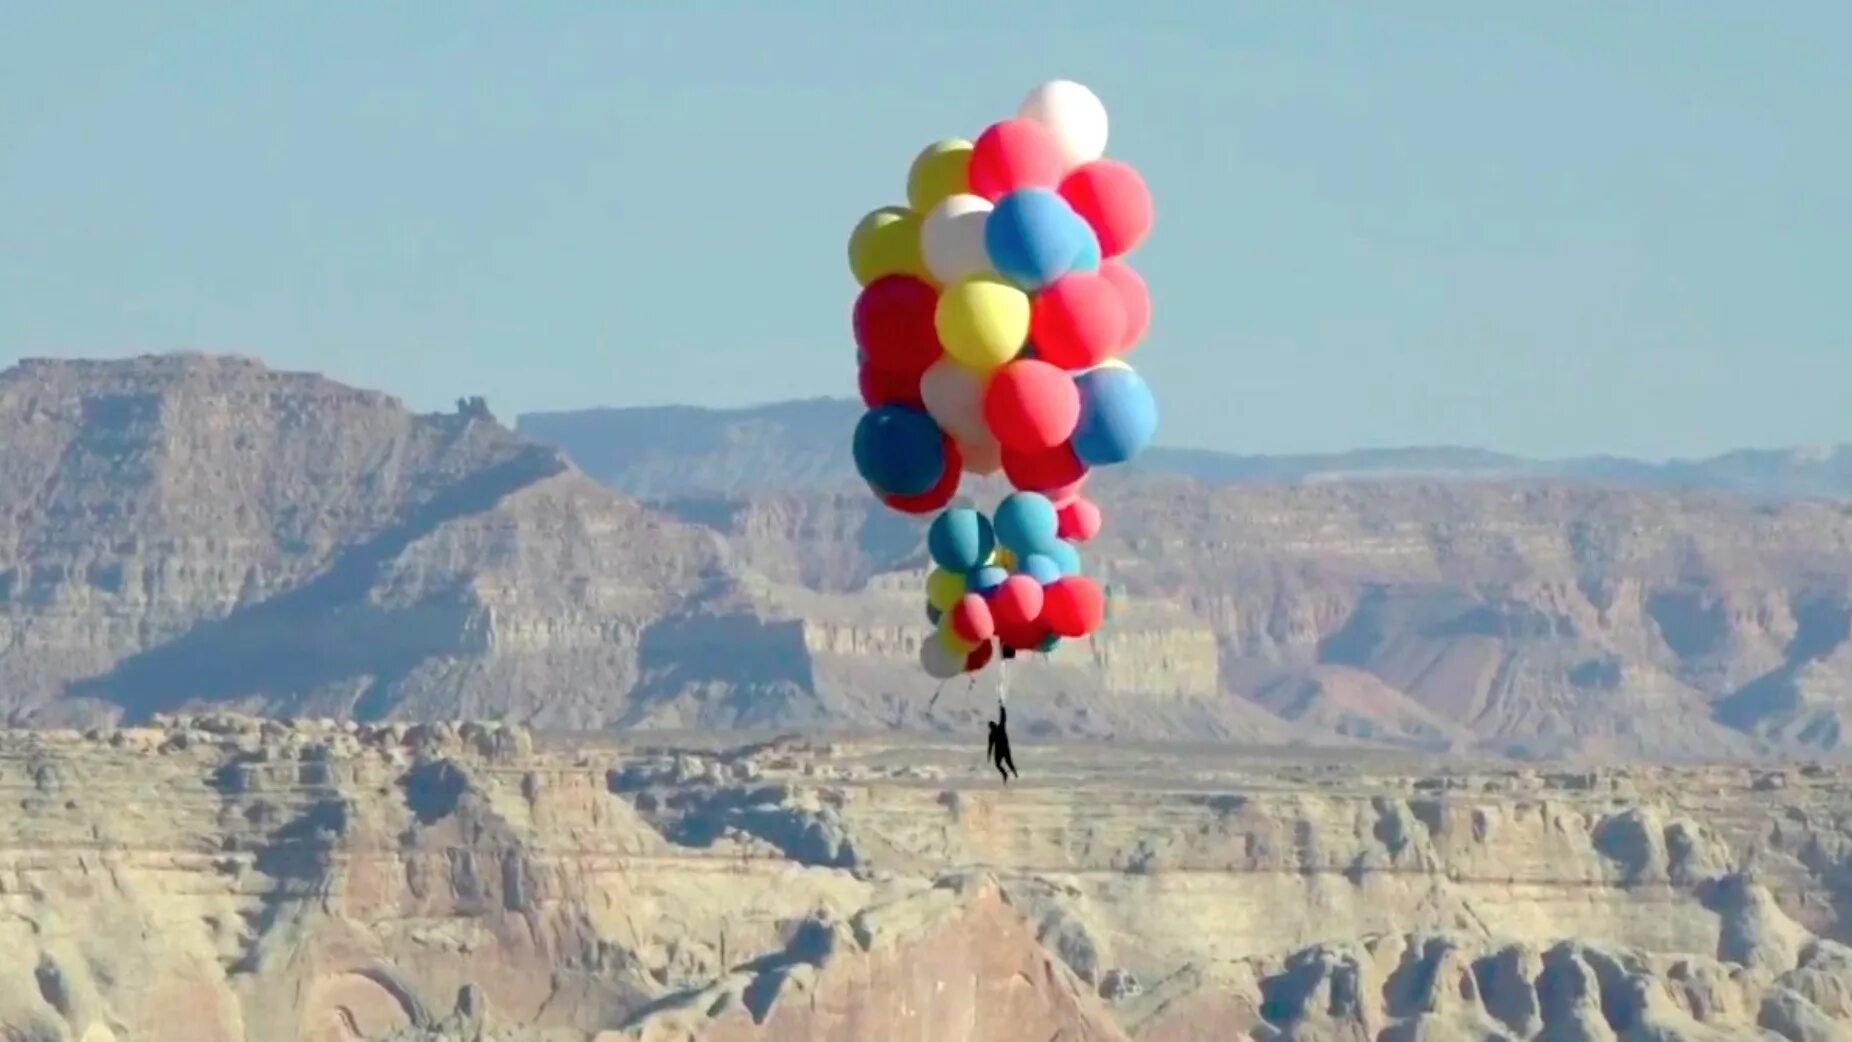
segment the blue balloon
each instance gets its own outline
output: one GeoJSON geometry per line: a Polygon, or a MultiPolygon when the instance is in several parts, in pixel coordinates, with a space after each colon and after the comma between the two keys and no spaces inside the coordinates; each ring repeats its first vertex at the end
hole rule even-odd
{"type": "Polygon", "coordinates": [[[1078,575],[1082,573],[1081,555],[1074,545],[1064,540],[1058,540],[1043,552],[1057,564],[1064,576],[1078,575]]]}
{"type": "Polygon", "coordinates": [[[1141,452],[1152,440],[1157,423],[1157,408],[1153,395],[1144,380],[1130,368],[1108,367],[1089,370],[1075,377],[1081,400],[1080,417],[1071,441],[1076,456],[1090,467],[1124,463],[1141,452]]]}
{"type": "Polygon", "coordinates": [[[1024,189],[1002,197],[985,220],[985,247],[994,270],[1026,292],[1033,293],[1069,272],[1084,249],[1083,233],[1091,233],[1084,220],[1056,192],[1040,189],[1024,189]]]}
{"type": "Polygon", "coordinates": [[[1071,271],[1086,272],[1096,272],[1102,265],[1102,252],[1097,235],[1084,219],[1080,219],[1080,229],[1081,245],[1070,268],[1071,271]]]}
{"type": "Polygon", "coordinates": [[[974,570],[967,576],[967,591],[987,595],[1002,585],[1009,578],[1009,573],[1001,567],[993,566],[986,566],[974,570]]]}
{"type": "Polygon", "coordinates": [[[867,412],[858,423],[853,438],[853,458],[858,471],[866,482],[880,493],[901,496],[921,495],[933,489],[944,475],[947,463],[942,431],[925,411],[902,405],[886,405],[867,412]]]}
{"type": "Polygon", "coordinates": [[[1056,508],[1048,498],[1040,493],[1019,491],[1006,496],[996,509],[994,526],[997,539],[1017,556],[1018,560],[1041,551],[1050,544],[1057,541],[1059,525],[1056,508]]]}
{"type": "Polygon", "coordinates": [[[1027,555],[1021,560],[1019,571],[1030,576],[1038,583],[1045,586],[1057,581],[1063,577],[1063,572],[1057,560],[1046,553],[1038,552],[1027,555]]]}
{"type": "Polygon", "coordinates": [[[942,617],[942,612],[935,607],[929,604],[927,607],[927,617],[930,623],[935,627],[939,625],[942,617]]]}
{"type": "Polygon", "coordinates": [[[1059,645],[1061,638],[1057,635],[1051,634],[1044,638],[1038,646],[1037,650],[1044,653],[1050,653],[1059,645]]]}
{"type": "Polygon", "coordinates": [[[995,539],[991,523],[978,510],[961,507],[944,511],[931,524],[928,534],[928,550],[934,562],[948,572],[968,573],[988,560],[995,546],[995,539]]]}

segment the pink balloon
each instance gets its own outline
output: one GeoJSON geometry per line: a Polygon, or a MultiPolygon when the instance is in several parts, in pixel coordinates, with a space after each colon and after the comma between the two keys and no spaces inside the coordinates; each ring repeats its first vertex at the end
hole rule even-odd
{"type": "Polygon", "coordinates": [[[1102,158],[1079,166],[1062,180],[1059,192],[1097,234],[1103,258],[1112,258],[1127,253],[1141,243],[1151,229],[1154,219],[1152,199],[1141,175],[1130,165],[1117,160],[1102,158]]]}
{"type": "Polygon", "coordinates": [[[1147,332],[1151,319],[1152,305],[1146,281],[1127,263],[1119,258],[1104,261],[1099,270],[1099,276],[1113,284],[1119,292],[1125,321],[1123,336],[1116,353],[1123,353],[1137,344],[1147,332]]]}
{"type": "Polygon", "coordinates": [[[1077,543],[1086,543],[1097,536],[1103,524],[1101,509],[1089,499],[1077,497],[1058,509],[1058,534],[1061,538],[1077,543]]]}
{"type": "Polygon", "coordinates": [[[1045,127],[1031,120],[1016,118],[1002,121],[987,128],[974,143],[968,170],[969,192],[993,202],[1009,193],[1026,188],[1055,189],[1061,182],[1066,167],[1059,143],[1045,127]]]}
{"type": "Polygon", "coordinates": [[[1071,375],[1055,365],[1035,359],[1018,359],[1007,364],[994,374],[984,390],[983,410],[986,423],[1003,449],[1021,452],[1047,451],[1066,442],[1078,424],[1081,405],[1079,391],[1071,375]]]}
{"type": "Polygon", "coordinates": [[[1043,587],[1031,576],[1024,573],[1011,576],[993,591],[990,600],[991,613],[998,631],[1017,631],[1032,625],[1041,617],[1044,601],[1043,587]]]}
{"type": "Polygon", "coordinates": [[[1122,349],[1127,337],[1127,318],[1123,291],[1115,281],[1095,272],[1069,272],[1036,294],[1032,307],[1031,336],[1037,358],[1067,370],[1087,369],[1105,361],[1122,349]]]}

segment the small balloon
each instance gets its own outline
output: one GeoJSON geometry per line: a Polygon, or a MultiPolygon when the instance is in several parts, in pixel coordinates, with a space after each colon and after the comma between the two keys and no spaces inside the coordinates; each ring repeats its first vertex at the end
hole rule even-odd
{"type": "Polygon", "coordinates": [[[1147,283],[1128,263],[1116,258],[1103,262],[1098,273],[1113,284],[1119,293],[1125,317],[1125,331],[1116,353],[1128,351],[1140,341],[1147,331],[1151,320],[1152,306],[1147,283]]]}
{"type": "Polygon", "coordinates": [[[1007,627],[999,626],[997,640],[1008,651],[1024,652],[1037,650],[1049,632],[1048,624],[1039,619],[1019,625],[1007,627]]]}
{"type": "Polygon", "coordinates": [[[1035,553],[1025,556],[1019,573],[1030,577],[1043,586],[1060,580],[1064,574],[1060,566],[1054,558],[1044,553],[1035,553]]]}
{"type": "Polygon", "coordinates": [[[969,278],[990,274],[992,269],[985,241],[985,226],[994,206],[990,201],[971,194],[956,194],[944,199],[928,212],[923,221],[921,239],[924,264],[940,285],[950,285],[969,278]]]}
{"type": "Polygon", "coordinates": [[[868,411],[858,424],[853,437],[853,457],[858,470],[866,482],[881,494],[900,496],[920,495],[932,491],[945,474],[947,462],[946,439],[926,411],[899,405],[887,405],[868,411]]]}
{"type": "Polygon", "coordinates": [[[1076,543],[1086,543],[1097,536],[1102,526],[1103,520],[1100,508],[1090,500],[1078,497],[1058,509],[1059,533],[1060,538],[1076,543]]]}
{"type": "Polygon", "coordinates": [[[1031,90],[1019,107],[1018,116],[1035,122],[1048,129],[1065,165],[1071,168],[1099,158],[1106,152],[1109,130],[1109,121],[1105,107],[1096,94],[1085,86],[1070,80],[1051,80],[1031,90]]]}
{"type": "Polygon", "coordinates": [[[988,559],[996,544],[991,522],[975,509],[958,508],[947,510],[934,519],[928,530],[927,546],[932,559],[940,568],[950,572],[967,573],[979,567],[988,559]]]}
{"type": "Polygon", "coordinates": [[[972,650],[967,657],[964,666],[964,672],[969,673],[975,673],[984,668],[993,658],[995,647],[993,643],[987,640],[972,650]]]}
{"type": "Polygon", "coordinates": [[[1152,199],[1142,178],[1132,166],[1116,160],[1098,159],[1069,172],[1060,187],[1060,194],[1095,232],[1103,258],[1114,258],[1129,252],[1143,242],[1154,224],[1152,199]]]}
{"type": "Polygon", "coordinates": [[[916,213],[927,214],[936,205],[948,197],[966,192],[968,187],[968,171],[973,149],[972,143],[957,139],[947,139],[929,145],[918,154],[909,171],[907,189],[910,208],[916,213]]]}
{"type": "Polygon", "coordinates": [[[989,476],[1000,472],[1002,464],[1002,449],[985,431],[982,441],[974,443],[961,441],[958,443],[965,471],[980,476],[989,476]]]}
{"type": "Polygon", "coordinates": [[[945,614],[928,603],[926,610],[926,615],[928,620],[933,626],[937,627],[945,614]]]}
{"type": "Polygon", "coordinates": [[[1035,292],[1069,272],[1085,254],[1088,232],[1084,221],[1057,193],[1033,188],[1016,191],[999,199],[985,222],[985,245],[991,268],[1011,283],[1028,292],[1035,292]]]}
{"type": "Polygon", "coordinates": [[[999,122],[986,129],[975,141],[968,171],[969,193],[994,201],[1011,192],[1027,188],[1054,189],[1069,168],[1058,142],[1042,124],[1021,118],[999,122]]]}
{"type": "Polygon", "coordinates": [[[1119,366],[1089,370],[1075,378],[1081,401],[1080,417],[1072,439],[1073,450],[1078,458],[1090,466],[1104,466],[1126,462],[1143,450],[1153,438],[1158,420],[1155,399],[1142,378],[1131,367],[1119,366]]]}
{"type": "Polygon", "coordinates": [[[967,657],[959,655],[937,637],[936,632],[935,635],[923,641],[920,653],[921,666],[928,675],[937,680],[949,680],[961,674],[967,657]]]}
{"type": "Polygon", "coordinates": [[[1019,359],[1006,364],[994,374],[984,389],[983,412],[987,426],[1002,447],[1010,451],[1031,453],[1050,450],[1066,442],[1072,434],[1080,414],[1079,393],[1072,375],[1057,367],[1041,360],[1019,359]]]}
{"type": "Polygon", "coordinates": [[[1009,578],[1009,573],[1000,567],[992,566],[985,566],[975,570],[967,577],[966,584],[968,591],[982,595],[988,595],[1009,578]]]}
{"type": "Polygon", "coordinates": [[[1063,489],[1083,479],[1087,473],[1087,466],[1078,459],[1070,445],[1063,445],[1047,451],[1036,453],[1020,453],[1005,449],[1003,453],[1003,470],[1010,483],[1019,490],[1049,493],[1063,489]]]}
{"type": "Polygon", "coordinates": [[[966,577],[960,574],[948,572],[941,569],[935,569],[927,575],[926,590],[929,606],[942,613],[950,610],[967,591],[966,577]]]}
{"type": "Polygon", "coordinates": [[[988,596],[996,630],[1000,632],[1013,632],[1034,624],[1040,617],[1043,609],[1044,597],[1043,586],[1029,575],[1018,574],[1010,577],[988,596]]]}
{"type": "Polygon", "coordinates": [[[1047,587],[1045,592],[1044,617],[1053,632],[1061,636],[1072,638],[1086,637],[1098,629],[1104,617],[1104,596],[1097,583],[1082,575],[1070,575],[1047,587]]]}
{"type": "Polygon", "coordinates": [[[1045,550],[1058,540],[1058,521],[1056,509],[1045,496],[1032,492],[1016,492],[1005,497],[995,510],[994,531],[998,543],[1013,553],[1018,560],[1045,550]]]}
{"type": "Polygon", "coordinates": [[[1038,359],[1064,369],[1078,370],[1096,366],[1121,350],[1126,340],[1127,320],[1123,292],[1115,281],[1099,273],[1071,272],[1045,288],[1032,300],[1031,333],[1038,359]]]}
{"type": "Polygon", "coordinates": [[[957,657],[961,663],[964,658],[975,646],[975,642],[968,641],[955,630],[952,625],[952,618],[949,613],[940,623],[936,632],[937,639],[948,647],[957,657]]]}
{"type": "Polygon", "coordinates": [[[1043,639],[1043,641],[1037,646],[1037,650],[1045,654],[1052,653],[1059,645],[1062,639],[1052,632],[1043,639]]]}
{"type": "Polygon", "coordinates": [[[988,277],[976,277],[947,287],[938,299],[935,312],[935,330],[947,356],[964,367],[980,374],[987,374],[1009,361],[1020,351],[1028,336],[1031,306],[1028,296],[1014,286],[988,277]]]}
{"type": "Polygon", "coordinates": [[[921,216],[906,207],[891,206],[878,209],[864,216],[852,232],[848,248],[850,268],[858,283],[865,287],[884,277],[895,275],[923,277],[927,274],[920,244],[921,216]]]}
{"type": "Polygon", "coordinates": [[[995,623],[991,606],[984,596],[968,592],[951,610],[948,621],[954,632],[962,639],[974,645],[987,641],[995,634],[995,623]]]}
{"type": "Polygon", "coordinates": [[[939,292],[916,276],[890,275],[871,283],[858,296],[853,309],[852,320],[857,345],[865,354],[869,364],[917,380],[942,354],[936,326],[936,314],[939,292]]]}

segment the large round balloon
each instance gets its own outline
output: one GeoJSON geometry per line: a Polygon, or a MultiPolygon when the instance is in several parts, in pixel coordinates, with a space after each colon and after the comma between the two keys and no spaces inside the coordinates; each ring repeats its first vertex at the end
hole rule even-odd
{"type": "Polygon", "coordinates": [[[922,224],[921,243],[924,265],[940,285],[950,285],[962,280],[991,272],[991,264],[985,242],[985,226],[994,207],[991,202],[979,196],[966,193],[948,196],[927,212],[922,224]]]}
{"type": "Polygon", "coordinates": [[[1018,560],[1046,551],[1058,538],[1058,520],[1056,508],[1045,496],[1032,492],[1016,492],[1005,497],[996,508],[994,527],[997,542],[1015,554],[1018,560]]]}
{"type": "Polygon", "coordinates": [[[890,275],[871,283],[858,296],[853,309],[853,326],[857,344],[874,367],[905,375],[910,374],[916,379],[942,355],[935,322],[939,294],[930,284],[912,276],[890,275]]]}
{"type": "Polygon", "coordinates": [[[949,624],[959,637],[974,645],[987,641],[995,634],[995,623],[990,603],[981,595],[972,593],[964,596],[953,607],[949,616],[949,624]]]}
{"type": "Polygon", "coordinates": [[[1043,452],[1025,453],[1004,449],[1002,464],[1005,475],[1012,485],[1019,490],[1049,493],[1064,489],[1082,480],[1087,475],[1087,465],[1081,462],[1070,445],[1063,445],[1043,452]]]}
{"type": "Polygon", "coordinates": [[[1112,258],[1125,254],[1138,246],[1150,232],[1153,222],[1153,208],[1150,194],[1141,176],[1129,165],[1112,159],[1097,159],[1070,172],[1061,183],[1060,194],[1096,233],[1103,258],[1112,258]]]}
{"type": "Polygon", "coordinates": [[[972,143],[956,139],[947,139],[929,145],[916,157],[909,171],[907,186],[909,205],[915,213],[925,214],[947,197],[966,192],[968,187],[968,171],[973,149],[972,143]]]}
{"type": "Polygon", "coordinates": [[[969,508],[954,508],[944,512],[934,519],[928,530],[927,546],[932,560],[942,569],[962,573],[970,572],[984,564],[989,558],[996,544],[991,523],[979,511],[969,508]]]}
{"type": "Polygon", "coordinates": [[[1029,575],[1017,574],[1010,577],[987,597],[997,631],[1014,631],[1034,623],[1042,614],[1044,598],[1043,586],[1029,575]]]}
{"type": "Polygon", "coordinates": [[[950,610],[967,591],[967,583],[965,575],[946,571],[936,568],[927,575],[926,590],[929,606],[943,613],[950,610]]]}
{"type": "Polygon", "coordinates": [[[1145,334],[1150,324],[1152,307],[1148,288],[1143,278],[1126,262],[1116,258],[1105,262],[1100,266],[1099,275],[1113,284],[1119,293],[1125,317],[1125,331],[1117,352],[1123,353],[1137,344],[1145,334]]]}
{"type": "Polygon", "coordinates": [[[1075,455],[1090,467],[1122,463],[1134,457],[1149,444],[1155,432],[1157,417],[1155,400],[1143,379],[1128,365],[1094,368],[1074,378],[1081,397],[1081,414],[1072,442],[1075,455]]]}
{"type": "Polygon", "coordinates": [[[964,470],[963,460],[956,442],[946,436],[943,441],[945,458],[945,469],[934,486],[925,493],[911,496],[892,494],[884,494],[879,497],[885,505],[900,512],[913,515],[926,515],[936,513],[944,508],[957,494],[964,470]]]}
{"type": "Polygon", "coordinates": [[[890,206],[878,209],[864,216],[853,230],[849,244],[849,261],[852,272],[860,285],[867,286],[884,277],[892,275],[924,276],[926,272],[920,245],[921,216],[905,207],[890,206]]]}
{"type": "Polygon", "coordinates": [[[923,401],[920,380],[907,374],[876,368],[864,361],[858,369],[858,388],[864,404],[870,408],[893,404],[923,407],[923,401]]]}
{"type": "Polygon", "coordinates": [[[1072,435],[1080,413],[1079,395],[1073,377],[1062,369],[1041,360],[1019,359],[1009,363],[996,372],[984,389],[983,412],[987,426],[1004,449],[1020,452],[1046,451],[1062,444],[1072,435]]]}
{"type": "Polygon", "coordinates": [[[1045,591],[1043,619],[1055,633],[1063,637],[1078,638],[1085,637],[1095,632],[1103,621],[1104,607],[1104,596],[1096,582],[1084,576],[1070,575],[1048,586],[1045,591]]]}
{"type": "Polygon", "coordinates": [[[920,657],[921,666],[929,676],[937,680],[949,680],[963,673],[968,656],[960,655],[952,650],[945,642],[939,639],[936,633],[922,642],[920,657]]]}
{"type": "Polygon", "coordinates": [[[1045,288],[1032,302],[1031,335],[1038,359],[1065,369],[1075,370],[1093,367],[1118,352],[1125,343],[1127,321],[1123,293],[1115,281],[1099,273],[1071,272],[1045,288]]]}
{"type": "Polygon", "coordinates": [[[968,171],[969,192],[993,201],[1009,193],[1026,188],[1054,189],[1069,168],[1056,138],[1041,123],[1020,118],[1001,121],[987,128],[975,141],[968,171]]]}
{"type": "Polygon", "coordinates": [[[1016,191],[999,199],[985,222],[985,247],[992,269],[1029,293],[1037,291],[1070,271],[1087,250],[1087,225],[1056,192],[1032,188],[1016,191]]]}
{"type": "Polygon", "coordinates": [[[868,411],[859,422],[853,436],[853,458],[861,475],[878,493],[900,496],[921,495],[934,489],[946,472],[947,456],[944,435],[925,411],[901,405],[887,405],[868,411]]]}
{"type": "Polygon", "coordinates": [[[977,277],[949,286],[941,294],[936,305],[935,329],[947,355],[959,364],[981,374],[988,373],[1015,357],[1027,340],[1031,308],[1029,298],[1021,290],[999,280],[987,277],[977,277]]]}
{"type": "Polygon", "coordinates": [[[1097,536],[1102,526],[1103,520],[1100,508],[1090,500],[1078,497],[1058,509],[1059,534],[1062,539],[1078,543],[1088,542],[1097,536]]]}
{"type": "Polygon", "coordinates": [[[918,392],[927,411],[941,427],[965,444],[994,440],[984,418],[982,405],[985,377],[949,358],[942,358],[925,371],[918,381],[918,392]]]}
{"type": "Polygon", "coordinates": [[[1104,105],[1093,92],[1081,84],[1067,80],[1055,80],[1041,84],[1030,91],[1018,110],[1019,117],[1031,120],[1047,128],[1056,144],[1065,165],[1071,168],[1103,156],[1108,142],[1109,122],[1104,105]]]}

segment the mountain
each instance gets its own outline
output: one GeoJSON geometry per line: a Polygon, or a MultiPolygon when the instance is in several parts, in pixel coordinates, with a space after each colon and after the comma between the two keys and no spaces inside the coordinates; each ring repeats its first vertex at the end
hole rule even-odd
{"type": "MultiPolygon", "coordinates": [[[[489,716],[551,729],[792,727],[973,732],[994,704],[997,673],[936,688],[921,672],[923,526],[884,509],[829,459],[828,431],[853,409],[806,402],[739,415],[661,409],[580,430],[607,454],[585,461],[502,428],[477,400],[450,414],[414,415],[390,397],[243,359],[179,355],[106,362],[30,361],[0,374],[0,704],[12,722],[94,724],[209,709],[370,720],[489,716]]],[[[1416,749],[1430,752],[1659,759],[1848,754],[1852,700],[1852,505],[1828,500],[1759,501],[1719,491],[1672,491],[1510,476],[1216,483],[1148,471],[1103,476],[1091,486],[1110,520],[1086,561],[1117,592],[1109,628],[1010,670],[1012,721],[1024,736],[1416,749]]]]}
{"type": "Polygon", "coordinates": [[[1852,1033],[1852,952],[1847,922],[1850,772],[1842,767],[1539,770],[1359,754],[1291,759],[1219,749],[1022,743],[1023,778],[1006,788],[980,768],[969,745],[889,735],[873,741],[544,738],[500,723],[286,724],[218,713],[93,732],[0,732],[0,862],[8,879],[0,931],[0,1037],[21,1042],[941,1042],[1398,1042],[1825,1042],[1852,1033]]]}
{"type": "MultiPolygon", "coordinates": [[[[853,486],[857,481],[848,448],[852,431],[864,409],[859,401],[823,398],[728,410],[693,408],[611,408],[525,414],[516,422],[518,432],[568,452],[593,478],[640,497],[727,494],[773,489],[853,486]]],[[[1297,484],[1334,481],[1424,478],[1455,481],[1522,480],[1584,483],[1666,491],[1713,490],[1764,500],[1852,498],[1852,444],[1817,448],[1739,451],[1708,459],[1654,463],[1611,457],[1535,460],[1483,450],[1445,446],[1362,450],[1335,454],[1241,455],[1208,450],[1155,447],[1140,456],[1133,469],[1145,474],[1187,477],[1215,485],[1297,484]]]]}

